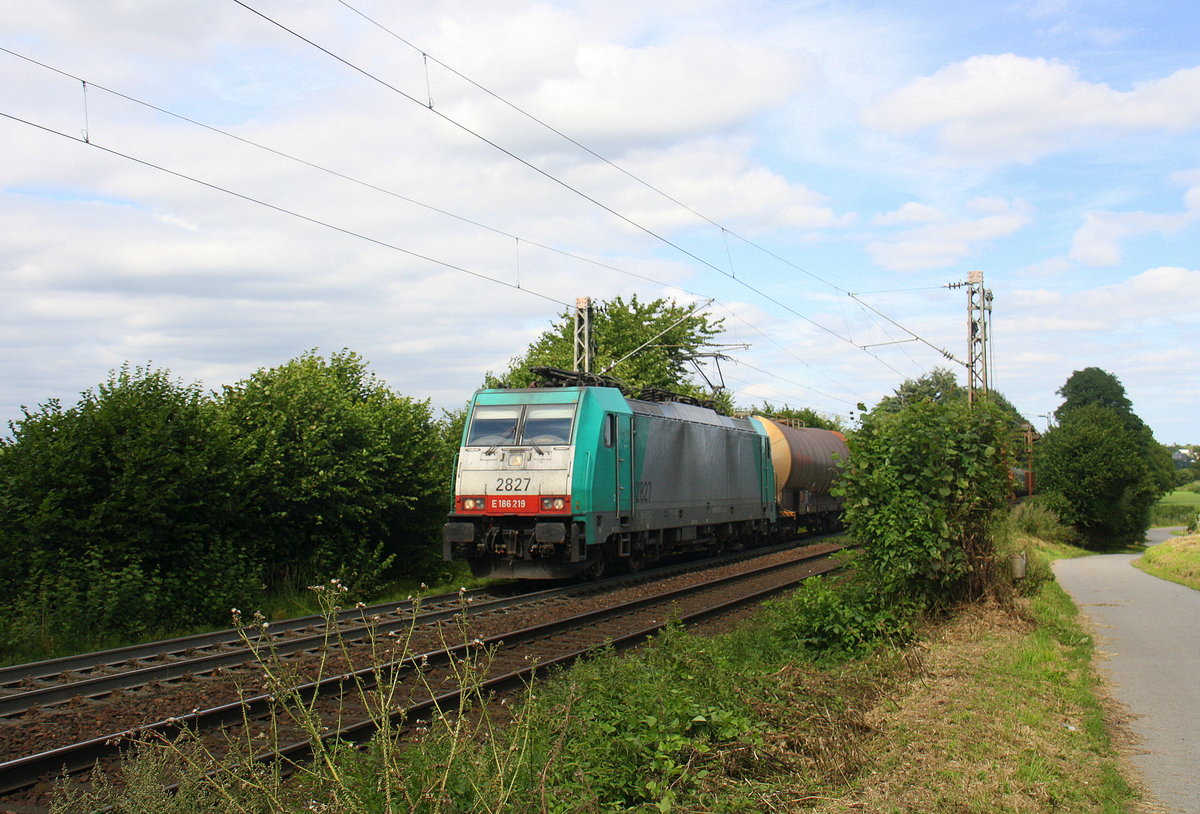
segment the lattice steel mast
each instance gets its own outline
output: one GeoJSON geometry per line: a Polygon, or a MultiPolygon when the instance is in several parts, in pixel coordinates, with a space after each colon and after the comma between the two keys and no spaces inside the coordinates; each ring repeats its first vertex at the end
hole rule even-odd
{"type": "Polygon", "coordinates": [[[574,317],[573,370],[590,374],[593,355],[592,318],[593,310],[590,297],[577,297],[574,317]]]}
{"type": "Polygon", "coordinates": [[[949,288],[966,287],[968,295],[967,310],[968,350],[966,363],[968,399],[969,404],[974,404],[982,394],[989,392],[989,375],[992,362],[992,352],[990,334],[993,293],[983,287],[983,271],[969,271],[967,283],[950,283],[949,288]]]}

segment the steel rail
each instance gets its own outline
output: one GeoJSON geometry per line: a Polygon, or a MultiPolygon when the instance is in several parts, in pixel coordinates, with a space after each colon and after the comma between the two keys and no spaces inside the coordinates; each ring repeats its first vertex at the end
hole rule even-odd
{"type": "MultiPolygon", "coordinates": [[[[260,643],[267,641],[249,626],[163,641],[0,669],[0,686],[49,677],[154,659],[173,659],[113,673],[103,673],[39,687],[0,693],[0,718],[16,716],[37,707],[50,706],[78,698],[91,699],[154,682],[170,681],[190,675],[201,675],[254,661],[247,639],[260,643]],[[218,647],[234,649],[190,655],[197,650],[211,650],[218,647]]],[[[270,639],[278,654],[286,655],[323,648],[334,635],[346,641],[360,641],[373,631],[385,633],[410,626],[435,624],[456,615],[459,603],[495,592],[485,588],[431,596],[425,599],[398,601],[339,611],[331,618],[346,628],[327,629],[282,640],[270,639]],[[420,607],[418,616],[402,615],[396,619],[374,623],[371,618],[411,612],[420,607]]],[[[682,568],[696,568],[698,563],[671,565],[582,585],[576,584],[520,593],[476,603],[475,611],[496,611],[567,595],[605,590],[634,580],[640,582],[677,572],[682,568]]],[[[268,624],[272,635],[316,629],[326,624],[325,616],[304,616],[268,624]]],[[[784,546],[752,550],[717,559],[734,560],[768,553],[784,546]]]]}
{"type": "MultiPolygon", "coordinates": [[[[841,569],[841,564],[831,560],[829,567],[778,584],[756,590],[711,606],[647,625],[635,630],[586,645],[528,666],[483,679],[471,693],[483,695],[511,689],[532,680],[538,672],[568,666],[578,659],[605,647],[625,648],[635,645],[672,623],[693,624],[771,597],[809,578],[841,569]]],[[[592,622],[597,614],[616,615],[632,612],[634,605],[641,607],[665,602],[679,594],[699,592],[727,582],[743,579],[829,557],[830,551],[771,566],[757,571],[690,586],[623,606],[582,614],[567,620],[552,622],[549,627],[570,622],[576,624],[592,622]]],[[[389,725],[401,728],[420,721],[420,716],[438,714],[461,708],[464,691],[460,688],[409,705],[389,715],[389,725]]],[[[321,740],[329,745],[338,742],[365,744],[378,730],[378,721],[370,719],[346,725],[320,735],[321,740]]],[[[285,760],[295,766],[312,757],[313,747],[311,740],[295,742],[255,756],[253,760],[259,764],[285,760]]],[[[497,646],[538,629],[529,629],[482,640],[482,647],[497,646]]],[[[173,793],[178,787],[173,784],[166,790],[173,793]]]]}
{"type": "MultiPolygon", "coordinates": [[[[241,646],[241,636],[237,627],[210,632],[39,661],[0,667],[0,688],[41,679],[48,679],[67,673],[76,673],[149,659],[185,654],[195,650],[225,646],[241,646]]],[[[325,625],[324,615],[317,614],[270,622],[271,628],[280,631],[293,631],[309,629],[325,625]]],[[[386,615],[412,606],[411,599],[371,605],[366,608],[371,614],[386,615]]],[[[428,607],[458,600],[459,592],[428,596],[421,599],[421,605],[428,607]]],[[[354,618],[358,609],[343,609],[333,617],[340,623],[354,618]]],[[[466,596],[475,597],[493,592],[495,588],[478,588],[467,591],[466,596]]]]}
{"type": "MultiPolygon", "coordinates": [[[[309,634],[281,639],[253,627],[247,628],[245,640],[239,639],[237,649],[230,652],[206,653],[196,656],[113,673],[82,678],[75,681],[22,691],[0,697],[0,718],[15,716],[36,707],[52,705],[77,698],[88,699],[102,697],[118,690],[138,687],[157,681],[168,681],[185,676],[210,673],[222,668],[249,663],[255,659],[253,647],[269,645],[279,656],[323,649],[333,640],[361,641],[374,631],[385,634],[414,626],[425,626],[449,619],[461,611],[457,606],[440,610],[420,611],[418,615],[377,622],[371,621],[368,608],[354,610],[361,620],[345,628],[332,628],[309,634]]],[[[551,598],[564,589],[551,589],[546,591],[486,601],[475,606],[484,611],[494,611],[551,598]]],[[[465,593],[457,601],[464,602],[473,597],[465,593]]],[[[276,625],[270,624],[267,630],[271,631],[276,625]]],[[[347,616],[339,621],[344,624],[347,616]]]]}
{"type": "MultiPolygon", "coordinates": [[[[498,647],[546,637],[565,630],[577,629],[611,617],[628,614],[649,606],[669,603],[683,597],[829,557],[830,551],[808,553],[783,563],[776,563],[738,574],[726,575],[693,585],[679,587],[625,604],[612,606],[489,637],[478,641],[416,655],[383,665],[372,665],[357,671],[298,686],[290,690],[309,702],[317,696],[335,690],[342,691],[348,683],[369,691],[379,675],[445,664],[469,653],[471,647],[498,647]]],[[[8,794],[29,787],[45,777],[78,773],[90,769],[98,759],[110,758],[119,752],[121,743],[154,738],[174,738],[187,729],[193,731],[260,715],[276,702],[272,694],[262,694],[221,706],[192,712],[144,726],[0,763],[0,794],[8,794]]],[[[759,597],[779,592],[810,576],[841,568],[833,559],[825,569],[754,593],[751,598],[740,598],[719,606],[747,604],[759,597]]],[[[679,620],[697,618],[721,611],[701,610],[687,615],[679,620]]],[[[361,722],[331,732],[330,736],[372,724],[361,722]]],[[[665,621],[644,630],[660,630],[665,621]]],[[[589,652],[603,643],[597,643],[579,652],[589,652]]],[[[538,666],[559,662],[559,656],[538,666]]],[[[606,637],[605,642],[617,641],[606,637]]]]}

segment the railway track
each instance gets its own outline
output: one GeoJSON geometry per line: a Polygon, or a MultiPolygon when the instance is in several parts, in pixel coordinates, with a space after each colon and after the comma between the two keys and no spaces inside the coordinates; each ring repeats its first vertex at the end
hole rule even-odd
{"type": "MultiPolygon", "coordinates": [[[[201,676],[254,661],[252,644],[269,644],[282,655],[317,651],[328,644],[330,634],[323,616],[310,616],[270,623],[266,630],[227,630],[125,648],[0,669],[0,718],[17,716],[34,709],[71,701],[99,698],[112,693],[191,676],[201,676]]],[[[458,612],[458,603],[465,599],[479,603],[480,609],[498,610],[537,599],[534,594],[497,595],[494,590],[482,589],[436,596],[420,602],[416,615],[412,600],[340,611],[334,617],[337,635],[352,642],[367,636],[372,627],[363,621],[364,612],[381,621],[375,624],[383,633],[443,621],[458,612]]],[[[538,592],[543,599],[554,595],[555,591],[538,592]]]]}
{"type": "MultiPolygon", "coordinates": [[[[245,638],[246,629],[232,628],[213,632],[0,668],[0,721],[57,704],[99,698],[116,692],[208,674],[254,662],[254,656],[245,638]]],[[[669,566],[594,582],[534,590],[515,584],[422,597],[416,618],[412,599],[339,610],[333,617],[340,637],[347,641],[361,640],[377,629],[382,634],[451,619],[464,599],[473,604],[475,613],[494,612],[535,602],[595,592],[666,577],[690,569],[724,564],[782,548],[777,547],[669,566]]],[[[251,637],[270,644],[282,655],[317,651],[327,645],[327,617],[319,614],[269,622],[268,634],[251,637]]]]}
{"type": "MultiPolygon", "coordinates": [[[[359,742],[370,739],[381,717],[367,708],[383,681],[392,704],[393,725],[414,721],[436,710],[453,709],[459,701],[454,665],[487,654],[485,690],[498,690],[529,678],[533,670],[570,661],[607,643],[619,645],[641,640],[673,617],[687,623],[757,600],[838,566],[828,555],[838,546],[819,544],[768,555],[772,562],[759,566],[727,566],[717,578],[645,572],[641,584],[593,584],[590,597],[580,598],[580,585],[507,597],[458,594],[438,598],[439,607],[428,609],[428,614],[396,611],[393,619],[379,608],[356,609],[360,620],[337,619],[342,642],[370,639],[363,649],[345,647],[340,658],[321,662],[322,670],[336,668],[332,673],[287,688],[329,728],[323,738],[359,742]],[[461,644],[447,645],[447,626],[453,626],[461,644]],[[402,640],[402,652],[379,645],[402,640]],[[414,635],[418,619],[426,632],[414,635]]],[[[116,760],[122,743],[176,737],[185,730],[204,732],[275,726],[270,737],[279,746],[258,756],[260,760],[302,761],[314,746],[303,729],[278,729],[278,718],[272,717],[280,687],[256,695],[198,707],[177,703],[172,714],[145,725],[100,733],[0,763],[0,794],[13,795],[57,774],[84,772],[96,762],[116,760]]],[[[296,653],[331,647],[330,631],[312,632],[313,621],[272,626],[255,646],[269,646],[272,663],[296,653]]],[[[177,669],[196,658],[182,657],[162,666],[164,670],[177,669]]],[[[203,655],[206,666],[233,655],[216,652],[203,655]]],[[[122,696],[123,689],[98,689],[93,697],[122,696]]],[[[263,734],[242,732],[237,737],[252,741],[263,734]]],[[[210,674],[221,668],[202,666],[210,674]]]]}

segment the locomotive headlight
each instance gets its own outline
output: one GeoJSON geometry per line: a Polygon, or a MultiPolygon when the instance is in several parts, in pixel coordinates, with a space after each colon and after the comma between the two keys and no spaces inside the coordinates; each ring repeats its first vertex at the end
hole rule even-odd
{"type": "Polygon", "coordinates": [[[563,510],[566,505],[564,498],[560,497],[555,498],[542,498],[541,504],[543,510],[563,510]]]}
{"type": "Polygon", "coordinates": [[[462,506],[464,510],[482,510],[484,507],[484,498],[464,498],[462,502],[462,506]]]}

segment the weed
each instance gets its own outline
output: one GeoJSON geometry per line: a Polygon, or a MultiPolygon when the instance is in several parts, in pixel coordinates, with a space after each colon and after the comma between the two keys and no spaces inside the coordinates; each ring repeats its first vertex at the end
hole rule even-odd
{"type": "Polygon", "coordinates": [[[1068,544],[1077,542],[1077,535],[1070,526],[1062,522],[1058,513],[1051,507],[1036,499],[1028,499],[1016,505],[1010,513],[1009,519],[1015,531],[1053,543],[1068,544]]]}
{"type": "MultiPolygon", "coordinates": [[[[375,675],[357,688],[359,700],[376,717],[381,733],[364,749],[319,742],[323,723],[309,701],[290,690],[296,679],[266,646],[260,650],[261,676],[277,695],[279,723],[299,726],[312,741],[316,758],[306,766],[252,763],[253,751],[271,746],[276,734],[257,741],[231,734],[230,752],[217,758],[198,738],[143,744],[115,781],[104,778],[90,795],[61,791],[55,811],[85,811],[109,803],[120,814],[322,811],[331,814],[494,812],[706,811],[735,812],[855,810],[957,812],[1068,810],[1117,810],[1132,796],[1113,764],[1088,662],[1093,648],[1065,594],[1049,582],[1031,599],[974,605],[923,631],[922,643],[900,647],[916,637],[916,607],[885,607],[860,585],[816,582],[771,603],[750,622],[718,637],[702,638],[672,626],[637,651],[622,655],[608,651],[530,684],[519,699],[486,699],[479,685],[493,655],[476,646],[454,666],[465,703],[419,721],[395,722],[397,658],[412,657],[405,637],[373,637],[375,675]],[[161,793],[163,782],[181,783],[174,796],[161,793]]],[[[316,593],[331,618],[343,593],[335,582],[316,593]]],[[[350,657],[331,625],[328,648],[350,657]]],[[[448,634],[468,642],[469,632],[461,625],[448,634]]]]}

